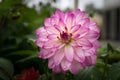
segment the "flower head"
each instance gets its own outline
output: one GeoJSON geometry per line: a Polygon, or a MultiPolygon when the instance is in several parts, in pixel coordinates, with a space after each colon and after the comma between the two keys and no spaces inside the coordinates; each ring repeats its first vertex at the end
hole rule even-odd
{"type": "Polygon", "coordinates": [[[27,70],[24,70],[22,71],[20,76],[15,79],[17,80],[37,80],[39,77],[39,73],[40,72],[36,71],[35,70],[33,67],[27,70]]]}
{"type": "Polygon", "coordinates": [[[83,69],[87,66],[90,66],[95,64],[96,62],[96,58],[97,54],[96,49],[100,47],[99,46],[98,40],[100,31],[96,24],[89,19],[84,11],[79,11],[81,10],[77,9],[76,10],[72,12],[70,11],[63,13],[62,11],[58,10],[49,18],[45,19],[44,26],[36,30],[37,39],[35,43],[41,48],[41,50],[39,54],[39,57],[44,59],[48,59],[48,67],[57,73],[58,72],[64,72],[69,71],[74,74],[79,73],[77,72],[81,69],[83,69]]]}

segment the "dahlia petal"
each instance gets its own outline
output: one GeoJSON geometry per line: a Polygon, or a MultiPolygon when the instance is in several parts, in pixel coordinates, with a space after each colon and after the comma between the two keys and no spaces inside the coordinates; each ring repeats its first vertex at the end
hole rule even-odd
{"type": "Polygon", "coordinates": [[[75,37],[75,39],[82,38],[82,37],[86,36],[86,35],[89,31],[89,29],[88,28],[80,27],[80,29],[73,33],[73,37],[75,37]],[[79,35],[79,36],[78,37],[78,35],[79,35]],[[77,35],[77,38],[76,37],[77,35]]]}
{"type": "Polygon", "coordinates": [[[74,54],[74,60],[78,62],[82,62],[81,61],[77,54],[74,54]]]}
{"type": "Polygon", "coordinates": [[[65,26],[66,26],[62,19],[59,19],[59,24],[60,30],[65,32],[66,30],[65,31],[65,26]]]}
{"type": "Polygon", "coordinates": [[[54,27],[44,26],[44,27],[48,33],[53,34],[59,34],[59,31],[54,27]]]}
{"type": "Polygon", "coordinates": [[[55,25],[58,24],[59,20],[59,17],[58,19],[55,15],[50,18],[51,19],[51,23],[53,27],[55,25]]]}
{"type": "Polygon", "coordinates": [[[49,38],[47,39],[54,40],[52,39],[57,40],[57,35],[55,34],[50,34],[46,37],[49,38]]]}
{"type": "Polygon", "coordinates": [[[53,68],[53,72],[57,73],[61,72],[61,70],[60,66],[56,66],[53,68]]]}
{"type": "Polygon", "coordinates": [[[74,54],[74,50],[73,50],[72,46],[65,46],[65,50],[64,51],[66,59],[71,62],[73,59],[74,54]]]}
{"type": "MultiPolygon", "coordinates": [[[[90,56],[92,54],[88,51],[85,51],[84,55],[86,56],[90,56]]],[[[88,50],[89,50],[89,49],[88,48],[88,50]]]]}
{"type": "Polygon", "coordinates": [[[71,14],[67,15],[67,16],[65,20],[66,26],[69,32],[70,30],[70,28],[75,24],[74,15],[75,14],[71,14]]]}
{"type": "Polygon", "coordinates": [[[82,39],[84,38],[80,39],[77,41],[76,41],[78,45],[82,47],[84,49],[89,49],[93,47],[92,43],[88,40],[86,39],[82,39]]]}
{"type": "Polygon", "coordinates": [[[75,25],[77,26],[73,26],[70,31],[72,33],[73,33],[80,29],[81,26],[79,25],[75,25]]]}
{"type": "Polygon", "coordinates": [[[80,11],[82,12],[77,15],[76,16],[76,23],[78,23],[82,21],[80,20],[86,18],[86,13],[84,11],[80,11]]]}
{"type": "Polygon", "coordinates": [[[55,46],[56,49],[60,49],[64,47],[66,45],[61,43],[61,42],[58,42],[55,46]]]}
{"type": "Polygon", "coordinates": [[[86,65],[89,66],[94,65],[96,62],[96,56],[94,55],[90,56],[87,56],[85,62],[86,65]]]}
{"type": "Polygon", "coordinates": [[[64,71],[69,70],[71,63],[72,62],[70,62],[64,58],[61,62],[61,67],[63,70],[64,71]]]}
{"type": "Polygon", "coordinates": [[[76,15],[77,15],[81,12],[80,9],[75,9],[77,10],[73,11],[73,14],[76,15]]]}
{"type": "Polygon", "coordinates": [[[56,40],[50,40],[46,42],[45,42],[43,46],[43,48],[47,49],[52,48],[58,47],[58,46],[62,44],[60,43],[56,40]],[[51,46],[51,44],[52,44],[52,45],[51,46]]]}
{"type": "Polygon", "coordinates": [[[53,58],[51,58],[53,57],[49,58],[48,63],[48,68],[49,68],[51,69],[55,67],[53,58]]]}
{"type": "Polygon", "coordinates": [[[58,18],[63,20],[64,16],[64,14],[61,10],[57,10],[55,13],[55,16],[58,17],[58,18]]]}
{"type": "Polygon", "coordinates": [[[81,34],[75,34],[72,38],[75,40],[79,39],[80,35],[81,34]]]}
{"type": "Polygon", "coordinates": [[[40,37],[39,36],[38,41],[44,42],[48,41],[47,37],[45,36],[42,37],[44,38],[40,37]]]}
{"type": "Polygon", "coordinates": [[[83,67],[79,62],[75,61],[73,61],[72,65],[71,63],[70,71],[71,73],[76,74],[80,71],[79,70],[83,69],[83,67]]]}
{"type": "Polygon", "coordinates": [[[38,37],[47,35],[46,31],[42,26],[40,29],[39,27],[36,31],[36,34],[38,37]]]}
{"type": "Polygon", "coordinates": [[[91,22],[89,26],[90,29],[99,33],[100,33],[100,30],[98,26],[97,28],[97,24],[93,22],[91,22]]]}
{"type": "Polygon", "coordinates": [[[81,19],[80,22],[77,23],[85,27],[89,27],[89,22],[90,22],[89,18],[84,18],[86,19],[81,19]]]}
{"type": "Polygon", "coordinates": [[[54,25],[55,28],[60,32],[61,32],[61,30],[59,26],[58,25],[54,25]]]}
{"type": "Polygon", "coordinates": [[[54,56],[54,61],[55,65],[59,65],[62,60],[64,56],[63,49],[59,49],[61,50],[58,50],[54,56]]]}
{"type": "Polygon", "coordinates": [[[99,33],[95,31],[89,31],[85,37],[86,38],[92,41],[98,39],[99,37],[99,33]]]}
{"type": "Polygon", "coordinates": [[[44,28],[42,27],[40,28],[38,28],[35,33],[36,33],[37,37],[38,36],[40,32],[44,30],[44,28]]]}
{"type": "Polygon", "coordinates": [[[51,57],[55,54],[54,51],[50,51],[48,50],[42,49],[39,54],[39,57],[42,58],[46,59],[51,57]]]}
{"type": "Polygon", "coordinates": [[[81,20],[83,21],[82,26],[87,27],[89,27],[90,21],[90,19],[88,18],[83,19],[85,20],[81,20]]]}
{"type": "Polygon", "coordinates": [[[96,48],[100,48],[101,47],[100,43],[96,40],[95,39],[93,46],[96,48]]]}
{"type": "Polygon", "coordinates": [[[84,62],[85,58],[84,52],[81,48],[77,47],[76,49],[75,47],[75,51],[78,57],[79,57],[79,61],[82,62],[84,62]]]}
{"type": "Polygon", "coordinates": [[[36,45],[40,47],[43,47],[44,43],[44,42],[38,40],[38,38],[35,42],[36,45]]]}
{"type": "Polygon", "coordinates": [[[44,21],[44,25],[47,26],[51,26],[51,22],[50,18],[46,18],[44,21]]]}
{"type": "Polygon", "coordinates": [[[87,50],[85,50],[85,56],[97,55],[96,49],[97,48],[93,47],[87,50]]]}

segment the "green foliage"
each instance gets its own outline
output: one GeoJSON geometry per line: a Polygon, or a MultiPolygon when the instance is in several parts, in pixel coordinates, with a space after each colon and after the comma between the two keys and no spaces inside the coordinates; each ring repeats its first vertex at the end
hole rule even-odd
{"type": "Polygon", "coordinates": [[[110,68],[108,72],[108,78],[107,76],[108,80],[120,80],[120,62],[116,63],[114,63],[110,68]]]}
{"type": "Polygon", "coordinates": [[[14,71],[13,65],[9,60],[2,58],[0,58],[0,78],[4,80],[8,80],[12,79],[12,78],[14,71]]]}
{"type": "Polygon", "coordinates": [[[96,67],[90,67],[88,68],[84,69],[86,70],[81,70],[77,76],[76,78],[75,76],[75,80],[80,80],[78,79],[85,80],[102,80],[102,75],[98,68],[96,67]]]}
{"type": "Polygon", "coordinates": [[[34,42],[35,36],[35,30],[39,27],[43,25],[44,18],[48,17],[54,10],[55,12],[55,8],[51,7],[51,6],[49,3],[47,4],[40,5],[41,9],[41,11],[39,12],[36,11],[34,7],[32,8],[27,7],[24,3],[24,0],[14,0],[16,1],[8,0],[2,0],[2,2],[0,2],[0,40],[0,61],[0,80],[10,80],[15,76],[21,72],[23,70],[29,68],[34,67],[38,70],[39,70],[41,74],[45,73],[47,67],[46,62],[48,61],[42,61],[42,60],[38,58],[38,48],[35,44],[34,42]],[[14,68],[13,70],[13,66],[14,64],[14,68]],[[10,74],[6,74],[6,72],[8,73],[10,74]],[[5,72],[1,71],[4,70],[5,72]],[[46,68],[45,66],[46,64],[46,68]],[[44,68],[46,69],[43,69],[44,68]]]}

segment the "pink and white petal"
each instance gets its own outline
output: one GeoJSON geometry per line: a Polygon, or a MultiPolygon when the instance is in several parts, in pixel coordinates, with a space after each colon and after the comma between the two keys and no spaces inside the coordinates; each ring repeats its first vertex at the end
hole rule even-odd
{"type": "Polygon", "coordinates": [[[84,52],[80,47],[75,47],[77,48],[74,48],[76,54],[79,58],[80,63],[81,62],[84,62],[85,61],[85,57],[84,52]]]}
{"type": "Polygon", "coordinates": [[[73,13],[76,17],[79,13],[81,13],[80,9],[75,9],[77,10],[73,11],[73,13]]]}
{"type": "Polygon", "coordinates": [[[81,62],[80,57],[79,59],[78,55],[74,54],[74,60],[78,62],[81,62]]]}
{"type": "Polygon", "coordinates": [[[59,25],[61,32],[64,31],[65,33],[66,30],[66,28],[65,30],[66,26],[63,20],[61,19],[59,19],[59,25]]]}
{"type": "Polygon", "coordinates": [[[65,45],[64,52],[65,56],[67,60],[71,62],[73,60],[74,54],[74,50],[72,46],[68,45],[66,47],[65,45]]]}
{"type": "Polygon", "coordinates": [[[89,26],[90,30],[96,31],[96,32],[100,33],[100,29],[99,28],[95,22],[91,22],[89,26]]]}
{"type": "Polygon", "coordinates": [[[35,41],[35,44],[40,47],[43,47],[44,43],[45,42],[43,42],[38,39],[35,41]]]}
{"type": "Polygon", "coordinates": [[[85,11],[81,11],[80,15],[81,15],[82,18],[87,18],[87,15],[85,11]]]}
{"type": "Polygon", "coordinates": [[[86,18],[87,17],[85,12],[83,10],[82,12],[76,15],[76,24],[78,24],[81,20],[82,19],[86,18]]]}
{"type": "Polygon", "coordinates": [[[47,38],[51,40],[58,40],[57,35],[55,34],[48,34],[47,38]]]}
{"type": "Polygon", "coordinates": [[[41,33],[42,30],[43,32],[44,28],[42,27],[40,28],[38,28],[35,32],[37,36],[41,33]]]}
{"type": "Polygon", "coordinates": [[[77,31],[78,29],[79,31],[81,26],[79,25],[75,25],[77,26],[72,26],[70,30],[71,33],[73,33],[77,31]]]}
{"type": "MultiPolygon", "coordinates": [[[[85,54],[84,52],[85,58],[87,56],[91,56],[91,53],[89,51],[85,51],[85,54]]],[[[89,50],[89,49],[88,48],[88,50],[89,50]]]]}
{"type": "Polygon", "coordinates": [[[55,47],[57,48],[55,49],[60,49],[64,47],[66,44],[65,43],[63,44],[64,43],[59,43],[59,45],[55,47]]]}
{"type": "Polygon", "coordinates": [[[70,63],[67,59],[63,58],[65,59],[62,59],[61,63],[61,67],[63,71],[65,71],[69,70],[69,69],[71,65],[71,61],[70,63]]]}
{"type": "Polygon", "coordinates": [[[35,33],[36,33],[37,36],[41,35],[42,33],[46,34],[45,33],[47,34],[46,29],[45,31],[44,27],[41,27],[37,29],[35,33]]]}
{"type": "Polygon", "coordinates": [[[80,24],[80,25],[85,27],[89,27],[90,20],[88,19],[90,18],[84,18],[80,20],[81,21],[77,23],[80,24]]]}
{"type": "Polygon", "coordinates": [[[90,24],[90,19],[89,18],[85,18],[84,21],[85,22],[81,25],[84,27],[87,27],[88,28],[90,24]]]}
{"type": "Polygon", "coordinates": [[[44,59],[47,59],[51,57],[56,53],[52,51],[48,52],[50,53],[44,54],[44,59]]]}
{"type": "Polygon", "coordinates": [[[43,49],[39,52],[38,56],[41,58],[44,58],[44,54],[48,54],[48,50],[43,49]]]}
{"type": "Polygon", "coordinates": [[[96,49],[101,47],[100,43],[96,40],[95,40],[93,44],[93,45],[96,49]]]}
{"type": "Polygon", "coordinates": [[[70,68],[70,72],[74,74],[77,74],[81,69],[85,69],[84,68],[79,62],[75,61],[73,61],[70,68]]]}
{"type": "Polygon", "coordinates": [[[72,15],[72,13],[69,9],[65,14],[64,18],[65,22],[66,20],[71,13],[72,15]]]}
{"type": "Polygon", "coordinates": [[[48,41],[47,36],[42,36],[44,37],[39,37],[37,40],[41,42],[45,42],[48,41]]]}
{"type": "Polygon", "coordinates": [[[48,59],[48,68],[51,69],[55,67],[54,61],[52,56],[51,58],[48,59]]]}
{"type": "Polygon", "coordinates": [[[55,53],[54,51],[46,50],[47,49],[42,49],[39,54],[39,57],[45,59],[52,57],[55,53]]]}
{"type": "Polygon", "coordinates": [[[47,37],[48,34],[45,30],[44,32],[40,32],[38,36],[37,35],[38,39],[38,40],[43,41],[47,41],[48,40],[47,37]]]}
{"type": "Polygon", "coordinates": [[[91,55],[93,56],[87,56],[85,62],[86,65],[89,66],[97,64],[96,63],[96,55],[91,55]]]}
{"type": "Polygon", "coordinates": [[[95,47],[92,48],[87,51],[92,55],[97,55],[97,52],[95,47]]]}
{"type": "Polygon", "coordinates": [[[46,42],[45,42],[42,48],[47,49],[58,47],[58,46],[62,44],[57,40],[50,40],[46,42]]]}
{"type": "Polygon", "coordinates": [[[64,22],[66,23],[66,28],[67,26],[68,31],[70,31],[71,27],[75,25],[75,18],[74,14],[68,14],[66,17],[66,18],[64,22]]]}
{"type": "Polygon", "coordinates": [[[61,72],[61,68],[59,64],[57,67],[56,65],[53,69],[53,72],[56,73],[60,73],[61,72]]]}
{"type": "Polygon", "coordinates": [[[59,17],[58,19],[55,15],[50,17],[52,26],[57,25],[58,25],[59,19],[59,17]]]}
{"type": "Polygon", "coordinates": [[[57,10],[55,13],[55,16],[58,17],[58,18],[63,20],[64,16],[64,14],[61,10],[57,10]]]}
{"type": "Polygon", "coordinates": [[[78,45],[82,47],[82,49],[89,49],[93,47],[92,43],[88,40],[83,38],[81,39],[80,39],[76,41],[78,45]]]}
{"type": "Polygon", "coordinates": [[[47,26],[52,26],[51,21],[51,19],[50,18],[46,18],[44,21],[44,25],[47,26]]]}
{"type": "Polygon", "coordinates": [[[64,53],[62,52],[65,50],[61,49],[59,50],[55,53],[55,54],[53,58],[54,58],[54,61],[55,65],[59,65],[64,57],[64,53]]]}
{"type": "Polygon", "coordinates": [[[89,29],[84,27],[80,27],[80,29],[73,33],[73,37],[77,37],[76,36],[78,37],[73,39],[76,39],[81,38],[85,36],[86,36],[86,35],[89,31],[89,29]]]}
{"type": "Polygon", "coordinates": [[[55,28],[60,32],[61,32],[60,26],[56,25],[54,25],[55,28]]]}
{"type": "Polygon", "coordinates": [[[95,31],[90,30],[85,37],[86,38],[90,40],[91,41],[97,40],[99,37],[99,33],[95,31]]]}
{"type": "Polygon", "coordinates": [[[50,26],[48,26],[46,26],[44,27],[46,31],[50,34],[59,34],[60,32],[53,26],[48,27],[50,26]]]}

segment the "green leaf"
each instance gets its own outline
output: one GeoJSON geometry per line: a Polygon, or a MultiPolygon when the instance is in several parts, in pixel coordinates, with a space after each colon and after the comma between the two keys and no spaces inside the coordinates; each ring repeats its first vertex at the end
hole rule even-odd
{"type": "Polygon", "coordinates": [[[43,76],[42,74],[38,80],[47,80],[47,78],[45,74],[43,74],[43,76]]]}
{"type": "Polygon", "coordinates": [[[14,72],[13,64],[8,60],[4,58],[0,58],[0,77],[4,80],[10,80],[11,79],[14,72]]]}
{"type": "Polygon", "coordinates": [[[20,72],[18,71],[22,70],[26,68],[29,68],[33,66],[38,70],[39,70],[41,74],[45,72],[46,69],[47,71],[46,67],[47,68],[49,67],[45,64],[47,64],[46,60],[43,60],[37,57],[39,56],[35,55],[33,56],[27,57],[22,59],[18,61],[17,61],[15,65],[16,65],[18,69],[15,71],[20,72]]]}
{"type": "Polygon", "coordinates": [[[37,52],[36,51],[28,50],[19,50],[21,51],[16,51],[11,53],[5,56],[14,62],[18,62],[17,61],[25,58],[33,55],[37,55],[37,52]]]}
{"type": "Polygon", "coordinates": [[[101,72],[95,67],[89,67],[84,70],[81,70],[77,76],[74,77],[76,77],[75,80],[81,80],[79,79],[84,80],[101,80],[102,76],[101,72]]]}
{"type": "Polygon", "coordinates": [[[0,80],[9,80],[11,79],[0,70],[0,80]]]}
{"type": "Polygon", "coordinates": [[[109,52],[110,51],[113,52],[114,50],[115,49],[111,46],[113,45],[107,44],[107,48],[109,52]]]}
{"type": "Polygon", "coordinates": [[[27,57],[17,61],[18,62],[23,62],[28,61],[32,59],[37,57],[37,55],[32,56],[34,55],[27,57]]]}
{"type": "Polygon", "coordinates": [[[108,76],[107,79],[110,80],[120,80],[120,62],[116,63],[114,63],[111,67],[108,72],[108,76]]]}

